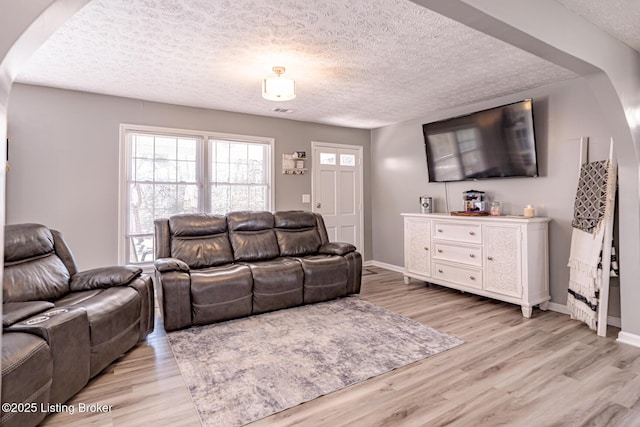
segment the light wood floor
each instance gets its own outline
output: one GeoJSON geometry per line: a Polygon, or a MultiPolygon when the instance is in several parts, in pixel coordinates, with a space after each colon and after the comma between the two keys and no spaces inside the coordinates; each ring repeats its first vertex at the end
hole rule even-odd
{"type": "MultiPolygon", "coordinates": [[[[463,339],[466,343],[458,347],[253,423],[250,427],[271,426],[535,426],[640,426],[640,349],[615,342],[618,330],[611,327],[607,338],[599,338],[584,325],[558,313],[535,310],[532,319],[523,319],[519,307],[435,286],[429,287],[415,281],[409,286],[403,284],[401,274],[377,268],[369,268],[379,274],[364,276],[361,297],[376,304],[463,339]]],[[[198,418],[160,325],[147,341],[123,356],[68,403],[97,403],[114,406],[110,412],[103,414],[55,414],[46,419],[45,426],[140,426],[147,425],[198,426],[198,418]]]]}

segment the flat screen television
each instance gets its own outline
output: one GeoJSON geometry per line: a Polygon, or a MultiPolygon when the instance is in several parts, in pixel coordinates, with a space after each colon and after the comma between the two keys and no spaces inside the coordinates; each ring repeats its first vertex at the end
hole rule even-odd
{"type": "Polygon", "coordinates": [[[509,177],[537,177],[538,173],[532,104],[531,98],[522,101],[440,121],[424,124],[423,127],[429,182],[444,182],[509,177]]]}

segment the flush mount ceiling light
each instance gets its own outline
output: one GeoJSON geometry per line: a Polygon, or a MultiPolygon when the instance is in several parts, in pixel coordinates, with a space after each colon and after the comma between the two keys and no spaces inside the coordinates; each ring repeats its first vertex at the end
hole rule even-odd
{"type": "Polygon", "coordinates": [[[287,101],[296,98],[295,87],[295,81],[282,77],[282,75],[285,71],[285,67],[280,66],[276,66],[271,69],[276,75],[276,77],[264,78],[262,86],[262,94],[263,98],[273,101],[287,101]]]}

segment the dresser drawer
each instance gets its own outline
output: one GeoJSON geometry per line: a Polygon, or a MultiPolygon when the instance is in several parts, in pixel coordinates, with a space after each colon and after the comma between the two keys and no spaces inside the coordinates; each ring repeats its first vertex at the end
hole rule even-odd
{"type": "Polygon", "coordinates": [[[434,261],[432,277],[446,281],[478,289],[482,289],[482,270],[470,267],[455,266],[434,261]]]}
{"type": "Polygon", "coordinates": [[[474,245],[461,245],[445,242],[435,241],[434,244],[433,259],[450,261],[469,265],[477,267],[482,267],[482,247],[474,245]]]}
{"type": "Polygon", "coordinates": [[[433,224],[433,231],[432,235],[434,239],[439,239],[460,242],[481,244],[482,240],[482,228],[480,224],[467,223],[461,222],[439,222],[435,221],[433,224]]]}

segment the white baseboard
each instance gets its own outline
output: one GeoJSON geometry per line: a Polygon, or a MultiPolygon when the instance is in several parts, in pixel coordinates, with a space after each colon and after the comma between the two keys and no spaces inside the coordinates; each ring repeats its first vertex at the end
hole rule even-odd
{"type": "MultiPolygon", "coordinates": [[[[566,305],[550,302],[549,306],[549,310],[556,312],[564,314],[569,315],[570,313],[566,305]]],[[[621,328],[621,318],[617,317],[608,316],[607,320],[607,324],[614,327],[621,328]]]]}
{"type": "Polygon", "coordinates": [[[621,318],[617,317],[608,316],[607,321],[608,325],[614,326],[618,328],[620,328],[622,327],[621,322],[621,318]]]}
{"type": "MultiPolygon", "coordinates": [[[[390,264],[378,261],[372,260],[368,260],[363,263],[363,266],[373,266],[382,268],[397,272],[403,273],[404,269],[403,267],[390,264]]],[[[566,305],[550,302],[549,305],[549,310],[560,313],[568,315],[570,314],[568,309],[566,305]]],[[[612,326],[616,327],[621,328],[621,318],[617,317],[608,316],[607,323],[612,326]]],[[[628,334],[637,337],[639,344],[640,342],[640,336],[636,336],[631,334],[628,334]]],[[[618,340],[624,342],[619,336],[618,340]]],[[[620,332],[620,334],[627,334],[627,333],[620,332]]]]}
{"type": "Polygon", "coordinates": [[[566,305],[558,304],[559,303],[550,302],[549,305],[549,310],[560,313],[568,315],[570,314],[568,309],[566,305]]]}
{"type": "Polygon", "coordinates": [[[640,336],[626,332],[621,331],[618,335],[617,342],[618,342],[634,346],[635,347],[640,347],[640,336]]]}
{"type": "Polygon", "coordinates": [[[370,260],[363,263],[364,266],[373,266],[378,267],[397,272],[402,273],[404,272],[404,267],[394,265],[373,260],[370,260]]]}

